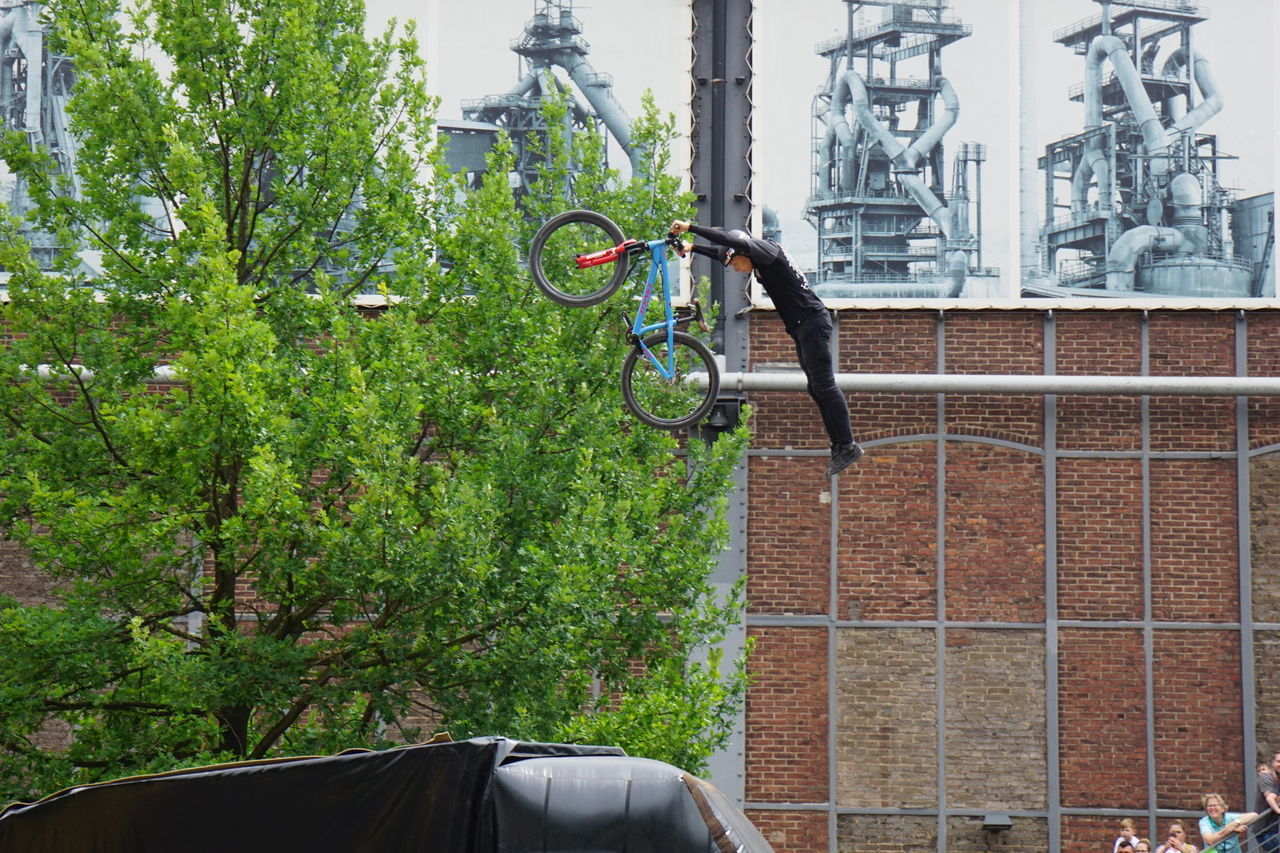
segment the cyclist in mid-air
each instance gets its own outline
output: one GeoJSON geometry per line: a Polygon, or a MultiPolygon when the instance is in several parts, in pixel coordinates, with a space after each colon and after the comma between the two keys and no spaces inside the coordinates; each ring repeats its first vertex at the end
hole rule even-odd
{"type": "Polygon", "coordinates": [[[749,275],[753,272],[771,299],[796,347],[799,362],[806,376],[808,393],[817,405],[832,448],[826,475],[832,477],[863,456],[863,450],[853,437],[847,401],[835,382],[831,347],[832,324],[827,308],[810,288],[805,277],[780,245],[772,241],[754,238],[744,231],[699,226],[677,219],[670,230],[678,234],[688,232],[718,244],[718,248],[696,245],[691,247],[695,253],[716,259],[737,272],[749,275]]]}

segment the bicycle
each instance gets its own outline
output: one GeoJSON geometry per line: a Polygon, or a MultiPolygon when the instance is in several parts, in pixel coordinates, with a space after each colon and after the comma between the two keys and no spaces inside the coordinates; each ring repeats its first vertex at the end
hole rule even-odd
{"type": "Polygon", "coordinates": [[[605,215],[590,210],[571,210],[555,216],[541,226],[532,241],[528,260],[534,281],[546,296],[564,306],[583,307],[599,304],[615,293],[627,277],[632,258],[648,252],[650,261],[646,284],[634,319],[622,314],[631,347],[620,370],[623,401],[639,420],[656,428],[674,430],[692,425],[708,415],[718,396],[720,376],[713,354],[702,341],[680,328],[694,321],[707,332],[700,301],[694,297],[688,307],[676,308],[672,305],[668,249],[674,249],[683,256],[684,248],[679,236],[671,232],[664,238],[645,241],[625,238],[620,228],[605,215]],[[646,318],[658,279],[661,283],[664,309],[662,321],[647,323],[646,318]]]}

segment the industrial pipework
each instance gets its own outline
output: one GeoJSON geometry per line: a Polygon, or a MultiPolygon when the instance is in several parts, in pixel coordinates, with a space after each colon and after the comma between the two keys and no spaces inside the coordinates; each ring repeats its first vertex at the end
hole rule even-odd
{"type": "Polygon", "coordinates": [[[1046,271],[1058,274],[1061,287],[1080,294],[1099,287],[1108,295],[1139,292],[1194,296],[1249,296],[1254,286],[1250,261],[1233,257],[1225,217],[1235,200],[1217,181],[1219,154],[1214,136],[1204,134],[1200,128],[1223,109],[1224,100],[1207,59],[1194,51],[1191,28],[1207,17],[1194,1],[1173,5],[1159,0],[1125,0],[1117,12],[1107,0],[1099,0],[1104,12],[1059,31],[1054,39],[1084,56],[1084,81],[1077,97],[1084,103],[1084,133],[1048,145],[1043,162],[1050,179],[1041,241],[1046,271]],[[1054,188],[1061,179],[1069,180],[1070,217],[1058,217],[1054,188]],[[1055,270],[1058,250],[1077,250],[1080,263],[1055,270]],[[1157,55],[1175,37],[1178,41],[1155,74],[1157,55]],[[1110,64],[1115,75],[1104,80],[1103,64],[1110,64]],[[1198,91],[1199,98],[1191,109],[1187,104],[1198,91]]]}
{"type": "MultiPolygon", "coordinates": [[[[13,128],[30,134],[35,145],[43,142],[41,111],[43,91],[43,75],[40,71],[43,64],[44,34],[42,25],[37,21],[33,12],[33,4],[21,4],[4,10],[0,22],[0,56],[5,58],[0,64],[0,104],[10,108],[10,99],[20,95],[24,100],[22,113],[24,126],[13,128]],[[23,81],[14,80],[15,63],[10,59],[18,54],[26,60],[28,70],[23,81]]],[[[14,115],[7,108],[3,115],[14,115]]]]}
{"type": "MultiPolygon", "coordinates": [[[[845,107],[851,104],[860,126],[877,139],[887,155],[898,169],[897,179],[937,226],[947,242],[957,237],[955,212],[945,205],[915,172],[930,152],[955,123],[959,114],[959,100],[950,82],[944,77],[939,78],[939,95],[945,104],[942,115],[908,146],[903,146],[896,136],[876,118],[870,107],[869,96],[863,79],[854,71],[848,70],[841,76],[832,101],[831,126],[836,136],[849,139],[847,160],[852,158],[852,135],[844,118],[845,107]]],[[[944,244],[947,273],[953,284],[952,296],[958,296],[963,288],[968,265],[967,254],[960,250],[947,250],[944,244]]]]}
{"type": "Polygon", "coordinates": [[[950,195],[945,197],[943,138],[956,124],[961,105],[956,90],[941,70],[944,47],[971,34],[973,29],[950,14],[946,0],[845,0],[848,26],[845,38],[822,41],[815,50],[830,63],[826,84],[813,99],[813,185],[803,215],[817,232],[816,292],[824,296],[889,296],[956,297],[994,286],[996,271],[971,267],[972,254],[981,258],[980,238],[969,231],[971,202],[981,215],[981,178],[975,194],[968,191],[969,167],[986,157],[957,159],[950,195]],[[915,122],[900,127],[901,113],[914,112],[915,122]]]}
{"type": "Polygon", "coordinates": [[[540,126],[539,106],[542,98],[554,95],[567,97],[573,120],[578,127],[586,127],[597,117],[606,131],[627,156],[634,172],[640,165],[640,154],[631,144],[629,118],[614,96],[610,75],[597,73],[588,60],[589,46],[582,36],[582,26],[573,13],[572,0],[541,0],[541,5],[525,26],[522,36],[512,44],[512,50],[527,61],[527,71],[515,86],[502,95],[485,97],[482,101],[463,104],[464,116],[470,120],[490,124],[494,133],[501,127],[510,133],[517,151],[517,167],[529,182],[536,167],[525,138],[528,131],[540,126]],[[572,84],[572,88],[553,73],[553,68],[563,69],[572,84]],[[589,107],[580,102],[579,94],[585,99],[589,107]]]}

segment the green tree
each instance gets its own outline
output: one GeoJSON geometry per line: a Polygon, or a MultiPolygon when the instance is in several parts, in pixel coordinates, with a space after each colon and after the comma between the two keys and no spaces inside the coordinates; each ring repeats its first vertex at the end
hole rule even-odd
{"type": "MultiPolygon", "coordinates": [[[[624,343],[614,309],[564,310],[537,296],[520,261],[532,227],[508,190],[509,151],[497,150],[483,185],[473,191],[445,173],[432,146],[433,111],[411,27],[367,41],[359,0],[143,0],[127,11],[106,0],[51,5],[58,45],[81,75],[69,109],[81,143],[81,196],[68,195],[42,151],[16,135],[3,140],[3,156],[40,202],[30,223],[0,219],[0,265],[10,271],[0,347],[0,534],[20,544],[55,586],[50,602],[0,601],[0,798],[25,797],[74,783],[232,758],[330,751],[420,737],[412,722],[423,715],[459,736],[493,733],[525,738],[606,740],[696,769],[720,740],[743,692],[742,667],[693,662],[737,614],[737,601],[716,601],[707,577],[726,538],[723,506],[745,431],[681,448],[675,437],[637,426],[623,411],[615,383],[624,343]],[[19,230],[30,224],[101,255],[101,275],[86,288],[70,248],[48,274],[32,264],[19,230]],[[386,307],[357,312],[353,293],[378,293],[386,307]],[[41,749],[41,736],[70,731],[65,747],[41,749]]],[[[573,189],[570,201],[546,193],[529,207],[589,203],[634,228],[657,228],[691,209],[664,168],[673,133],[649,102],[635,132],[654,169],[625,183],[604,165],[598,138],[550,139],[548,175],[573,189]]]]}

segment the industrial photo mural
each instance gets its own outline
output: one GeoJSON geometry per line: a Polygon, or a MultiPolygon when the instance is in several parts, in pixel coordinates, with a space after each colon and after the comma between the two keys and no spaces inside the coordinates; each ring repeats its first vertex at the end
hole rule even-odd
{"type": "MultiPolygon", "coordinates": [[[[757,0],[752,13],[752,223],[702,223],[746,226],[785,245],[815,289],[832,307],[888,300],[1123,300],[1145,304],[1275,299],[1274,246],[1276,9],[1273,0],[1239,0],[1207,6],[1195,0],[757,0]]],[[[574,122],[595,125],[610,141],[610,163],[628,175],[627,130],[648,91],[683,132],[690,128],[691,0],[652,0],[639,17],[629,0],[493,0],[469,3],[427,0],[422,26],[444,129],[459,168],[476,170],[499,127],[512,134],[518,161],[513,183],[529,179],[540,97],[554,88],[574,103],[574,122]]],[[[396,0],[371,0],[372,20],[405,13],[396,0]]],[[[688,169],[689,146],[677,145],[677,168],[688,169]]]]}

